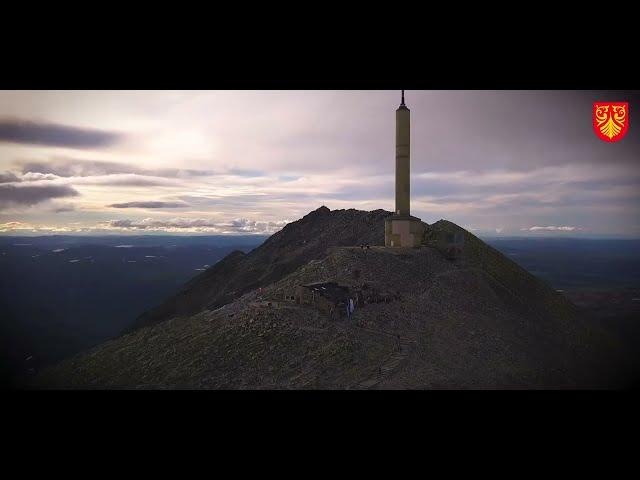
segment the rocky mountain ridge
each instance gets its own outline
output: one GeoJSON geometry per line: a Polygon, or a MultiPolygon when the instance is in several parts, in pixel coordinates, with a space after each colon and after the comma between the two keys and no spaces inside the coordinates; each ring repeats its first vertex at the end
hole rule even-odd
{"type": "Polygon", "coordinates": [[[173,299],[144,326],[44,372],[37,378],[37,387],[66,388],[347,389],[378,388],[392,389],[489,388],[602,388],[625,385],[628,374],[618,342],[582,315],[565,297],[465,230],[444,219],[427,227],[434,231],[462,232],[465,240],[462,256],[452,261],[430,246],[416,249],[383,248],[383,220],[390,212],[329,211],[322,208],[291,224],[247,255],[234,253],[191,282],[184,301],[173,299]],[[377,300],[359,304],[352,319],[328,314],[313,304],[300,304],[291,300],[298,286],[315,282],[334,282],[354,292],[370,288],[394,293],[377,300]],[[364,242],[372,245],[369,250],[358,247],[364,242]]]}
{"type": "Polygon", "coordinates": [[[384,219],[392,213],[381,210],[366,212],[353,209],[330,211],[327,207],[323,206],[296,221],[289,224],[266,240],[263,244],[246,254],[237,250],[191,280],[175,295],[157,307],[139,317],[132,330],[177,316],[191,315],[206,309],[214,309],[226,304],[252,290],[266,286],[282,278],[312,260],[322,258],[330,247],[365,244],[376,245],[384,245],[384,219]]]}

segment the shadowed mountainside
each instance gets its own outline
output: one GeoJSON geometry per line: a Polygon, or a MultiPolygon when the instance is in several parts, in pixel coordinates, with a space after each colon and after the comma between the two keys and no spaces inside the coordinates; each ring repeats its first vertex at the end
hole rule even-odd
{"type": "Polygon", "coordinates": [[[449,221],[440,220],[428,229],[464,232],[465,242],[462,257],[450,262],[431,246],[417,249],[373,247],[369,250],[347,245],[382,244],[383,221],[388,212],[329,211],[323,207],[287,227],[248,255],[231,254],[220,267],[195,278],[187,292],[190,301],[178,305],[164,322],[159,314],[150,324],[45,371],[35,380],[38,387],[53,388],[383,388],[600,388],[625,386],[633,380],[621,344],[584,316],[563,296],[488,245],[449,221]],[[301,284],[331,280],[354,291],[392,291],[392,299],[368,302],[358,307],[352,319],[332,317],[313,306],[284,301],[301,284]]]}
{"type": "Polygon", "coordinates": [[[237,250],[191,280],[175,295],[157,307],[139,317],[134,326],[129,331],[177,316],[191,315],[206,309],[215,309],[230,302],[251,290],[268,285],[279,280],[311,260],[322,258],[330,247],[360,245],[358,244],[384,245],[384,219],[392,213],[381,210],[369,212],[352,209],[331,211],[323,206],[311,212],[299,220],[286,225],[282,230],[269,237],[264,243],[247,254],[237,250]]]}

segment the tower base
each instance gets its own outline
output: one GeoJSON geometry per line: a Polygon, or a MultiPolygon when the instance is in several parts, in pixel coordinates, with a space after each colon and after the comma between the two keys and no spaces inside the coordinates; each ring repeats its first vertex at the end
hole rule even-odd
{"type": "Polygon", "coordinates": [[[420,247],[421,245],[425,229],[425,225],[419,218],[408,215],[393,215],[385,219],[385,247],[420,247]]]}

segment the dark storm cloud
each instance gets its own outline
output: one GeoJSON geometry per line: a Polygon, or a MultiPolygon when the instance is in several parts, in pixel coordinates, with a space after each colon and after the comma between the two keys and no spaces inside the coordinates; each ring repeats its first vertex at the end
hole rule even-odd
{"type": "Polygon", "coordinates": [[[65,185],[34,185],[18,186],[10,184],[2,184],[0,187],[0,208],[13,204],[22,205],[32,205],[56,198],[70,197],[77,196],[78,192],[72,187],[65,185]]]}
{"type": "Polygon", "coordinates": [[[119,174],[132,174],[146,176],[151,176],[169,178],[177,178],[212,175],[212,171],[201,170],[166,168],[152,169],[139,167],[132,165],[117,162],[86,160],[67,158],[58,158],[45,162],[28,162],[21,164],[22,173],[35,172],[45,174],[51,174],[63,177],[70,177],[74,176],[78,177],[99,176],[119,174]]]}
{"type": "Polygon", "coordinates": [[[0,123],[0,142],[5,142],[75,148],[98,148],[110,146],[120,141],[124,136],[120,133],[86,128],[82,128],[50,123],[43,123],[13,119],[2,119],[0,123]]]}
{"type": "Polygon", "coordinates": [[[4,183],[19,182],[21,181],[16,175],[11,172],[6,171],[8,172],[1,173],[3,172],[0,172],[0,184],[4,183]]]}
{"type": "Polygon", "coordinates": [[[186,203],[180,202],[148,201],[135,201],[133,202],[119,203],[108,205],[108,207],[125,209],[128,208],[146,208],[150,209],[171,208],[182,208],[190,206],[186,203]]]}

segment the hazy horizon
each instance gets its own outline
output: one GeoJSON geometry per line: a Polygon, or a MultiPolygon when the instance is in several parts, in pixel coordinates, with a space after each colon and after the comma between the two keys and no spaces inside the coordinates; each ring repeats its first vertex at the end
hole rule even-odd
{"type": "MultiPolygon", "coordinates": [[[[80,238],[129,237],[178,237],[182,238],[199,237],[262,237],[267,238],[273,234],[257,232],[235,232],[229,233],[187,232],[143,231],[116,231],[108,232],[86,231],[75,233],[35,232],[23,232],[18,233],[14,232],[0,232],[0,238],[32,238],[61,237],[80,238]]],[[[579,235],[573,232],[543,232],[539,233],[525,232],[510,234],[500,234],[493,232],[482,232],[474,231],[473,233],[480,238],[501,239],[530,239],[587,240],[640,240],[640,235],[610,234],[593,234],[583,233],[579,235]]]]}

